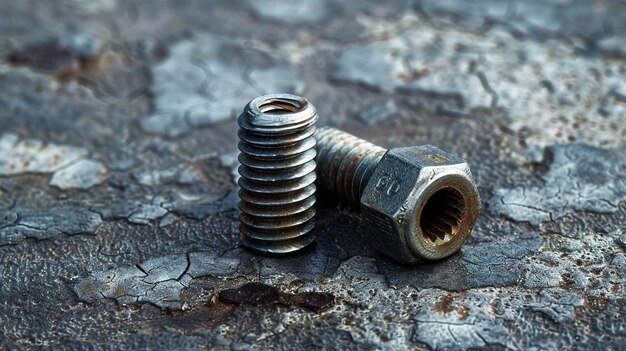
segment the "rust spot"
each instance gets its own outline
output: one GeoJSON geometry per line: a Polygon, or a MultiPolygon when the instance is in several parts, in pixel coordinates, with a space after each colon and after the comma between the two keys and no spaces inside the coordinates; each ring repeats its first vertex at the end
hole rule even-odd
{"type": "Polygon", "coordinates": [[[563,287],[564,288],[574,284],[574,283],[572,280],[572,274],[568,272],[566,272],[562,274],[562,280],[558,283],[559,287],[563,287]]]}
{"type": "Polygon", "coordinates": [[[597,297],[585,297],[584,302],[583,301],[584,306],[596,311],[604,309],[607,303],[607,300],[603,294],[599,294],[601,295],[597,297]]]}
{"type": "Polygon", "coordinates": [[[310,292],[295,294],[284,293],[274,287],[260,283],[249,283],[237,288],[224,290],[219,293],[219,300],[224,303],[228,304],[243,305],[263,305],[280,304],[288,306],[299,306],[317,312],[331,306],[334,302],[334,297],[332,294],[315,292],[310,292]]]}
{"type": "Polygon", "coordinates": [[[287,288],[292,289],[303,285],[304,282],[300,280],[294,280],[286,285],[287,288]]]}
{"type": "Polygon", "coordinates": [[[50,70],[56,70],[60,68],[79,64],[77,55],[74,54],[56,42],[47,42],[45,43],[29,46],[21,50],[15,51],[9,54],[7,58],[8,63],[12,65],[19,66],[27,65],[37,69],[50,70]]]}
{"type": "Polygon", "coordinates": [[[84,63],[84,62],[90,58],[76,54],[55,41],[28,46],[21,50],[15,51],[9,54],[7,58],[8,63],[15,66],[28,66],[40,71],[53,72],[55,77],[60,80],[65,80],[70,77],[77,75],[84,63]]]}
{"type": "Polygon", "coordinates": [[[416,80],[425,76],[429,74],[429,70],[427,69],[418,70],[414,69],[412,69],[401,73],[397,76],[401,81],[406,82],[410,82],[416,80]]]}
{"type": "Polygon", "coordinates": [[[439,164],[444,163],[448,161],[448,158],[444,156],[440,155],[424,155],[419,158],[424,161],[428,161],[439,164]]]}
{"type": "Polygon", "coordinates": [[[441,297],[435,305],[434,308],[435,311],[446,314],[455,311],[458,313],[460,319],[462,320],[466,318],[468,313],[468,308],[464,306],[460,305],[456,307],[453,304],[453,294],[450,292],[445,295],[441,297]]]}
{"type": "Polygon", "coordinates": [[[612,293],[617,294],[619,291],[619,286],[620,288],[619,284],[615,283],[610,283],[612,284],[611,291],[612,293]]]}
{"type": "Polygon", "coordinates": [[[459,315],[459,319],[462,320],[466,319],[468,314],[468,308],[464,306],[459,306],[456,310],[459,315]]]}
{"type": "Polygon", "coordinates": [[[155,322],[155,326],[165,326],[179,330],[192,331],[204,330],[204,329],[216,327],[224,323],[224,320],[235,312],[235,306],[222,303],[219,301],[205,305],[188,312],[176,311],[172,311],[168,313],[167,317],[155,322]]]}
{"type": "Polygon", "coordinates": [[[388,336],[381,331],[381,330],[377,328],[373,330],[373,331],[382,342],[387,342],[390,340],[389,336],[388,336]]]}
{"type": "Polygon", "coordinates": [[[447,294],[440,298],[438,302],[435,305],[434,309],[438,312],[444,313],[448,313],[454,311],[454,309],[451,305],[453,301],[453,298],[452,293],[447,293],[447,294]]]}
{"type": "Polygon", "coordinates": [[[603,269],[604,268],[594,268],[596,269],[592,269],[591,272],[596,275],[600,275],[602,273],[603,269]]]}
{"type": "Polygon", "coordinates": [[[127,65],[132,64],[132,60],[122,54],[121,56],[109,52],[101,53],[94,55],[87,55],[76,52],[56,41],[49,41],[24,47],[23,49],[11,52],[6,58],[7,62],[11,65],[18,67],[23,66],[27,66],[37,70],[52,74],[53,78],[61,82],[65,82],[94,75],[107,69],[115,63],[119,63],[127,65]]]}

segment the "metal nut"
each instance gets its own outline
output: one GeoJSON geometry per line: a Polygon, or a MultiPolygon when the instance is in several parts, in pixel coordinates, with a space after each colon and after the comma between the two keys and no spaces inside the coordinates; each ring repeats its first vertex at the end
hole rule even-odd
{"type": "Polygon", "coordinates": [[[429,145],[391,149],[387,151],[348,134],[332,128],[320,128],[317,133],[318,141],[318,177],[324,187],[338,194],[343,199],[359,207],[372,228],[368,233],[369,242],[382,253],[402,263],[409,264],[444,258],[458,251],[470,233],[479,213],[480,199],[467,162],[456,156],[429,145]]]}

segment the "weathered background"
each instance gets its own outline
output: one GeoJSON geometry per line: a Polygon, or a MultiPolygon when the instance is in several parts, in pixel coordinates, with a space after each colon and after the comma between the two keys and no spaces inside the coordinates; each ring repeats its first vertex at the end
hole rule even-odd
{"type": "Polygon", "coordinates": [[[419,349],[626,348],[626,47],[626,3],[611,0],[515,1],[418,0],[376,1],[157,1],[77,0],[53,1],[6,1],[0,1],[0,348],[183,349],[419,349]],[[284,259],[253,255],[239,248],[236,203],[236,115],[251,98],[268,92],[295,92],[306,97],[318,107],[321,125],[334,125],[387,147],[430,143],[468,158],[479,186],[484,208],[473,233],[461,252],[442,262],[404,268],[373,252],[361,238],[361,217],[323,193],[318,196],[318,241],[309,250],[284,259]],[[231,290],[251,281],[268,284],[237,292],[231,290]],[[264,303],[259,306],[237,304],[251,299],[264,303]]]}

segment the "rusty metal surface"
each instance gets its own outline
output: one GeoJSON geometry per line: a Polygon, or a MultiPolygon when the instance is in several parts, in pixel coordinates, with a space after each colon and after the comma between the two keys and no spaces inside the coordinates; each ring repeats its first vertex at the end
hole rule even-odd
{"type": "Polygon", "coordinates": [[[484,1],[438,0],[348,2],[313,0],[300,3],[274,1],[165,1],[69,0],[52,2],[0,1],[0,348],[107,349],[380,349],[625,348],[626,226],[626,5],[617,1],[484,1]],[[484,206],[475,228],[460,252],[445,260],[416,267],[400,266],[366,246],[362,216],[320,192],[317,196],[317,240],[313,246],[286,258],[256,256],[239,247],[237,196],[237,114],[253,97],[270,92],[297,93],[317,106],[320,125],[332,125],[384,147],[431,144],[465,158],[471,166],[484,206]]]}

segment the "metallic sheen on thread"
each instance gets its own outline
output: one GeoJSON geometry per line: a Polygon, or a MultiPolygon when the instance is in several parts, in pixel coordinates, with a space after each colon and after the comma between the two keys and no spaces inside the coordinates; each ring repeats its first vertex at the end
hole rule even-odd
{"type": "Polygon", "coordinates": [[[315,108],[304,98],[287,94],[272,94],[259,97],[250,102],[239,117],[239,143],[240,203],[240,240],[244,246],[258,252],[278,254],[293,252],[303,248],[312,242],[316,238],[312,231],[315,225],[315,164],[316,151],[315,124],[318,118],[315,108]]]}

